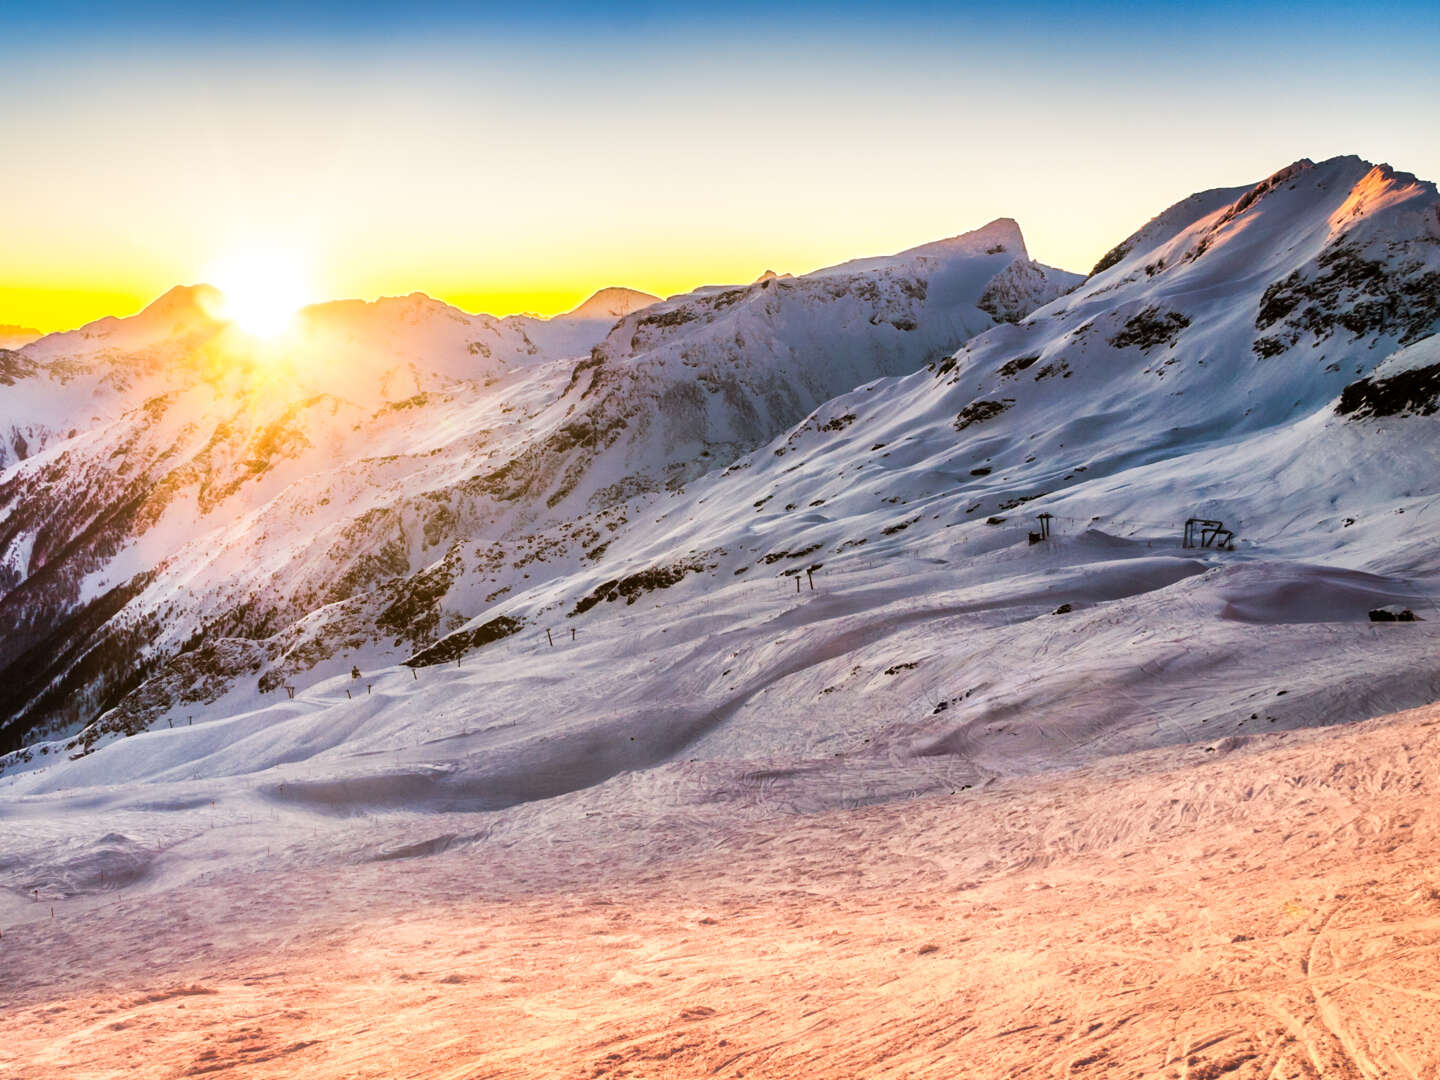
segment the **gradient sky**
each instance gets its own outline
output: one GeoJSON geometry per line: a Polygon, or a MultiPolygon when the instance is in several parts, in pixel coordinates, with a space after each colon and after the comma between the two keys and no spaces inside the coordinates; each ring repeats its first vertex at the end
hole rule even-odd
{"type": "Polygon", "coordinates": [[[237,251],[284,249],[304,254],[314,299],[426,291],[473,311],[564,311],[604,284],[623,284],[662,294],[888,252],[976,227],[999,215],[1018,219],[1034,258],[1080,272],[1156,212],[1197,189],[1253,182],[1295,159],[1351,153],[1440,179],[1440,3],[991,4],[987,5],[792,3],[565,5],[247,3],[219,12],[201,4],[0,3],[0,321],[54,329],[133,310],[237,251]]]}

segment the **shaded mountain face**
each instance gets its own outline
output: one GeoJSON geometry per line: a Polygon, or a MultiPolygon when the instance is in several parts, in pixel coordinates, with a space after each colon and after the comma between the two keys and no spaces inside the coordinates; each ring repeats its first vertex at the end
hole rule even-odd
{"type": "Polygon", "coordinates": [[[609,289],[569,315],[550,320],[470,316],[422,295],[309,307],[292,339],[269,344],[250,341],[210,315],[214,297],[203,287],[175,289],[139,315],[50,336],[15,353],[0,412],[7,466],[0,481],[0,710],[9,747],[39,732],[73,732],[104,712],[112,719],[86,730],[83,748],[111,730],[138,730],[177,701],[209,701],[240,686],[270,692],[353,649],[409,656],[525,586],[602,561],[608,544],[628,529],[636,499],[658,498],[764,444],[838,393],[879,378],[911,372],[982,331],[1057,296],[1080,278],[1030,262],[1015,223],[1002,220],[966,236],[797,278],[766,278],[749,287],[704,289],[665,301],[609,289]]]}

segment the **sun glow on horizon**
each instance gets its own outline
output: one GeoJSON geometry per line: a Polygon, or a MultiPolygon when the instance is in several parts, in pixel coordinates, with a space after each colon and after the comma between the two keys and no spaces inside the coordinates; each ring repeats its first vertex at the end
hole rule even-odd
{"type": "Polygon", "coordinates": [[[277,336],[290,329],[300,308],[312,299],[304,260],[294,251],[252,251],[232,253],[213,263],[205,277],[221,294],[216,317],[232,323],[239,329],[255,337],[269,338],[277,336]]]}

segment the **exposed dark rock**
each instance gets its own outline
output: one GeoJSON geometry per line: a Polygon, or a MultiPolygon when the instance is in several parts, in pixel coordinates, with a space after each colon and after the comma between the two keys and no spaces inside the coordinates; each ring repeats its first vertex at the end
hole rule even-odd
{"type": "Polygon", "coordinates": [[[997,508],[1002,511],[1008,511],[1026,503],[1043,497],[1050,492],[1043,491],[1028,495],[1016,496],[1002,502],[997,508]]]}
{"type": "Polygon", "coordinates": [[[38,369],[38,365],[20,352],[7,349],[0,349],[0,385],[13,385],[16,381],[33,375],[38,369]]]}
{"type": "Polygon", "coordinates": [[[812,553],[820,548],[822,544],[816,543],[794,551],[779,551],[769,553],[760,560],[767,565],[789,558],[799,558],[812,553]]]}
{"type": "MultiPolygon", "coordinates": [[[[572,370],[570,379],[562,395],[568,395],[577,384],[584,373],[588,371],[594,371],[604,365],[607,359],[603,344],[593,347],[589,358],[578,363],[572,370]]],[[[594,385],[593,378],[589,387],[582,393],[581,398],[587,397],[594,385]]]]}
{"type": "Polygon", "coordinates": [[[1419,415],[1427,416],[1435,413],[1440,406],[1440,362],[1380,379],[1363,378],[1344,387],[1335,412],[1355,420],[1387,416],[1419,415]]]}
{"type": "Polygon", "coordinates": [[[1128,245],[1122,243],[1113,248],[1101,257],[1089,273],[1087,280],[1107,270],[1116,265],[1125,258],[1129,251],[1128,245]]]}
{"type": "Polygon", "coordinates": [[[378,629],[387,635],[418,642],[428,639],[436,629],[440,616],[440,604],[456,577],[459,568],[458,547],[447,554],[447,558],[394,585],[395,599],[381,611],[376,621],[378,629]]]}
{"type": "Polygon", "coordinates": [[[1269,336],[1258,338],[1252,346],[1254,352],[1262,358],[1270,358],[1285,352],[1289,347],[1288,343],[1278,337],[1269,336]]]}
{"type": "Polygon", "coordinates": [[[654,567],[620,578],[607,581],[598,586],[589,594],[577,602],[570,616],[582,614],[602,601],[612,601],[622,598],[631,605],[646,592],[671,587],[689,574],[704,571],[707,567],[703,561],[694,560],[687,562],[681,562],[668,566],[654,567]]]}
{"type": "Polygon", "coordinates": [[[155,660],[145,660],[145,649],[156,628],[143,621],[129,629],[110,624],[115,615],[147,586],[154,576],[147,573],[119,586],[59,619],[40,637],[33,639],[0,674],[0,754],[16,749],[43,724],[74,724],[94,716],[115,703],[145,680],[155,660]]]}
{"type": "Polygon", "coordinates": [[[1255,323],[1258,331],[1284,321],[1287,333],[1271,336],[1293,344],[1308,332],[1318,342],[1340,327],[1356,338],[1373,334],[1395,334],[1403,346],[1431,334],[1440,318],[1440,271],[1425,269],[1424,263],[1365,258],[1358,247],[1342,239],[1320,252],[1310,273],[1295,272],[1269,286],[1262,295],[1255,323]]]}
{"type": "Polygon", "coordinates": [[[1147,351],[1158,345],[1174,345],[1181,331],[1190,325],[1189,319],[1177,312],[1165,311],[1153,306],[1130,318],[1119,333],[1109,341],[1116,348],[1135,346],[1147,351]]]}
{"type": "Polygon", "coordinates": [[[961,410],[953,423],[957,433],[972,425],[991,419],[1007,410],[1013,403],[1013,399],[1006,399],[1002,401],[980,400],[971,403],[961,410]]]}
{"type": "Polygon", "coordinates": [[[908,519],[882,529],[882,535],[892,535],[897,533],[906,529],[911,525],[919,521],[919,517],[908,519]]]}
{"type": "Polygon", "coordinates": [[[222,638],[185,650],[161,664],[142,665],[131,675],[135,684],[80,732],[71,743],[82,754],[91,752],[106,735],[128,736],[149,730],[165,714],[187,705],[200,706],[217,700],[231,688],[236,680],[260,669],[266,654],[259,643],[243,639],[222,638]]]}
{"type": "Polygon", "coordinates": [[[1017,357],[1007,362],[997,370],[996,374],[1002,377],[1008,377],[1013,376],[1035,364],[1040,358],[1039,354],[1017,357]]]}
{"type": "MultiPolygon", "coordinates": [[[[646,326],[667,327],[679,326],[694,320],[699,317],[694,311],[687,307],[681,306],[670,311],[644,316],[638,319],[636,323],[637,328],[646,326]]],[[[744,290],[736,290],[743,294],[744,290]]]]}
{"type": "Polygon", "coordinates": [[[407,659],[404,664],[411,667],[431,666],[456,660],[466,653],[489,643],[512,635],[522,629],[525,624],[522,620],[507,616],[499,616],[472,630],[453,633],[407,659]]]}

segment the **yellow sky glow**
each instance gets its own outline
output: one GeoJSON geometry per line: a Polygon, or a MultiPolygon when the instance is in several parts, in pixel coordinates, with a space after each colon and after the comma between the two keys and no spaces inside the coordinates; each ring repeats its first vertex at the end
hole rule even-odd
{"type": "Polygon", "coordinates": [[[1034,259],[1080,273],[1155,213],[1197,190],[1255,182],[1297,158],[1354,153],[1434,179],[1440,172],[1425,92],[1394,96],[1379,113],[1340,74],[1234,64],[1233,78],[1169,83],[1153,95],[1116,82],[1110,61],[1067,49],[1033,72],[964,53],[967,38],[912,34],[910,41],[825,43],[807,25],[792,47],[626,50],[623,62],[601,63],[581,52],[556,59],[543,38],[536,57],[472,42],[374,53],[173,51],[152,57],[138,49],[12,59],[0,69],[0,114],[0,140],[19,154],[0,175],[0,321],[51,331],[137,310],[175,285],[204,282],[211,266],[240,252],[288,249],[304,255],[308,299],[372,298],[421,291],[472,312],[559,314],[610,284],[666,295],[703,285],[748,282],[767,269],[798,274],[849,259],[887,253],[1015,217],[1034,259]]]}

